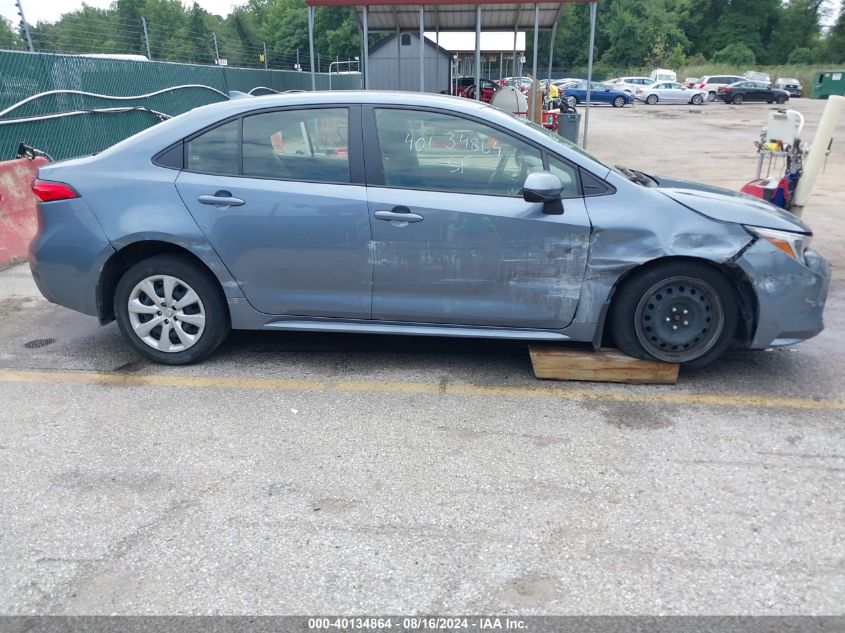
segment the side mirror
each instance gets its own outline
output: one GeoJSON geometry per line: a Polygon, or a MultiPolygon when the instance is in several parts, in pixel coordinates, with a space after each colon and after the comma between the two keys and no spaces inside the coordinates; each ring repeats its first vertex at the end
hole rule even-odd
{"type": "Polygon", "coordinates": [[[563,190],[563,186],[558,176],[550,172],[542,171],[529,173],[526,178],[523,189],[523,197],[525,201],[535,203],[543,203],[543,213],[553,215],[562,215],[564,211],[560,196],[563,190]]]}

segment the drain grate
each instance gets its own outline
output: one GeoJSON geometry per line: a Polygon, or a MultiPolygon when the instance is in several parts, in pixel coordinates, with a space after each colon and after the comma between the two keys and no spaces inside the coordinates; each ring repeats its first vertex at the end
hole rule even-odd
{"type": "Polygon", "coordinates": [[[24,347],[28,349],[37,349],[51,344],[55,342],[55,338],[44,338],[40,339],[36,339],[28,342],[24,344],[24,347]]]}

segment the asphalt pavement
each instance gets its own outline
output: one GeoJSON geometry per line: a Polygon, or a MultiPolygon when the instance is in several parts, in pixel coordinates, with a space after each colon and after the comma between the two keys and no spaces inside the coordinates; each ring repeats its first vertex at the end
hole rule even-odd
{"type": "Polygon", "coordinates": [[[792,349],[752,353],[732,352],[706,370],[683,370],[677,386],[631,386],[537,381],[523,343],[399,337],[236,332],[209,361],[184,369],[146,363],[122,342],[116,327],[47,303],[38,294],[24,265],[0,273],[0,607],[4,614],[200,614],[435,613],[599,614],[841,614],[845,598],[843,485],[845,481],[845,281],[835,279],[826,313],[827,331],[792,349]]]}

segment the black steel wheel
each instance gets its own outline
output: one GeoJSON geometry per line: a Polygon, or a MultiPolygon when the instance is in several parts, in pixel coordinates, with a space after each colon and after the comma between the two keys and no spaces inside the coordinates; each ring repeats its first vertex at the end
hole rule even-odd
{"type": "Polygon", "coordinates": [[[694,262],[672,262],[667,264],[655,266],[633,277],[618,291],[611,308],[610,323],[616,343],[622,351],[632,356],[700,366],[715,360],[728,346],[734,338],[738,323],[738,304],[735,290],[719,271],[705,264],[694,262]]]}

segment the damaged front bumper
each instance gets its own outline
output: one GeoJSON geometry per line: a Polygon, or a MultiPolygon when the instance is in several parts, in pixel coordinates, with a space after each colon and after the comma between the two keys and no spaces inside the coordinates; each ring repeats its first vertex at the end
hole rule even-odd
{"type": "Polygon", "coordinates": [[[824,328],[822,315],[828,291],[830,276],[830,265],[821,255],[810,249],[805,251],[803,263],[788,256],[765,240],[756,240],[735,262],[750,282],[756,299],[755,322],[748,348],[755,349],[794,344],[819,334],[824,328]]]}

